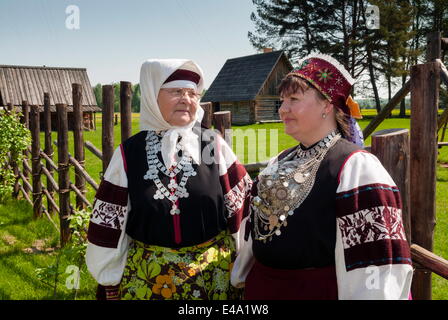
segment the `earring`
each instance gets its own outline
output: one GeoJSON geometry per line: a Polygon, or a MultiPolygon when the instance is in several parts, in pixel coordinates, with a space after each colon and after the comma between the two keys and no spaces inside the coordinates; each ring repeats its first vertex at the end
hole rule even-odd
{"type": "Polygon", "coordinates": [[[326,113],[323,113],[322,116],[323,119],[325,119],[327,115],[326,113]]]}

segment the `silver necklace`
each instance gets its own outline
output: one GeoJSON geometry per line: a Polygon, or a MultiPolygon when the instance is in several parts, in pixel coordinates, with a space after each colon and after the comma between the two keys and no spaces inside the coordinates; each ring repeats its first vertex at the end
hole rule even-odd
{"type": "Polygon", "coordinates": [[[192,165],[192,158],[183,147],[182,140],[176,145],[176,154],[182,149],[182,157],[179,162],[175,162],[171,168],[167,168],[158,158],[158,154],[161,150],[161,143],[158,137],[154,131],[148,131],[146,138],[146,146],[148,169],[144,177],[145,180],[152,180],[156,186],[157,190],[153,197],[156,200],[160,200],[166,198],[173,204],[170,213],[172,215],[181,214],[176,201],[180,198],[188,198],[189,194],[185,186],[190,176],[195,176],[197,174],[192,165]],[[169,184],[166,187],[159,178],[159,172],[161,172],[170,178],[169,184]],[[179,184],[176,180],[176,175],[182,171],[184,172],[179,184]]]}
{"type": "Polygon", "coordinates": [[[338,131],[333,131],[312,148],[307,150],[303,150],[299,147],[296,152],[292,152],[283,159],[272,169],[268,167],[260,173],[257,186],[258,194],[253,200],[251,206],[254,213],[254,222],[255,240],[270,241],[274,235],[280,236],[282,232],[280,227],[287,227],[287,217],[293,215],[295,209],[299,207],[308,196],[314,184],[316,175],[322,161],[330,148],[342,137],[338,131]]]}

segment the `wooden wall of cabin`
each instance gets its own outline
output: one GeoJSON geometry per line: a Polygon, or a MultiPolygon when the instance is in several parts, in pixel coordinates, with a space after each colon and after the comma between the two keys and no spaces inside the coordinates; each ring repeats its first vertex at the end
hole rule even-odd
{"type": "Polygon", "coordinates": [[[275,68],[266,81],[256,98],[255,103],[255,122],[264,121],[281,120],[278,113],[278,109],[280,106],[280,98],[278,92],[278,87],[281,81],[287,73],[291,72],[291,67],[287,61],[282,57],[278,64],[277,63],[275,68]]]}
{"type": "Polygon", "coordinates": [[[278,96],[278,89],[277,91],[278,86],[285,75],[291,71],[289,64],[283,58],[276,64],[275,68],[270,75],[263,86],[259,93],[260,96],[278,96]]]}
{"type": "Polygon", "coordinates": [[[220,102],[220,111],[231,111],[232,121],[232,125],[242,125],[251,124],[255,123],[255,101],[237,101],[233,102],[220,102]]]}
{"type": "Polygon", "coordinates": [[[255,122],[262,121],[280,120],[278,109],[280,106],[280,101],[278,96],[257,96],[255,103],[255,122]]]}

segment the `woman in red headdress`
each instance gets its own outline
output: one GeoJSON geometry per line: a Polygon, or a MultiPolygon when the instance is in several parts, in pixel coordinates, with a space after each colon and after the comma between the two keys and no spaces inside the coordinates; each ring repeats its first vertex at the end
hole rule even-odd
{"type": "Polygon", "coordinates": [[[304,59],[300,67],[287,75],[279,85],[279,93],[283,101],[279,111],[286,133],[296,139],[300,144],[281,153],[271,161],[254,182],[244,246],[235,262],[231,278],[233,286],[245,288],[245,300],[282,299],[408,299],[413,271],[409,247],[403,229],[400,193],[395,183],[376,157],[362,149],[362,136],[354,118],[360,116],[359,108],[349,95],[354,81],[348,72],[334,59],[325,55],[312,55],[304,59]]]}

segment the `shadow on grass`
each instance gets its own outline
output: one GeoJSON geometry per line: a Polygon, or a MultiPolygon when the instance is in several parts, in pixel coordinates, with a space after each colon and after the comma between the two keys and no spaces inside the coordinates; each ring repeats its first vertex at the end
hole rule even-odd
{"type": "MultiPolygon", "coordinates": [[[[16,275],[20,277],[20,281],[25,283],[30,286],[33,291],[41,290],[44,284],[35,277],[25,272],[14,264],[8,261],[4,260],[4,261],[0,263],[2,270],[5,274],[12,274],[16,275]]],[[[10,252],[12,253],[3,254],[1,255],[2,261],[5,256],[12,257],[16,252],[10,252]]],[[[35,261],[29,261],[32,265],[37,267],[35,261]]],[[[19,286],[17,289],[18,290],[22,289],[19,286]]]]}
{"type": "Polygon", "coordinates": [[[24,217],[16,218],[18,219],[13,219],[5,223],[0,224],[0,227],[4,228],[10,226],[21,225],[30,223],[33,220],[31,216],[30,218],[24,217]]]}

